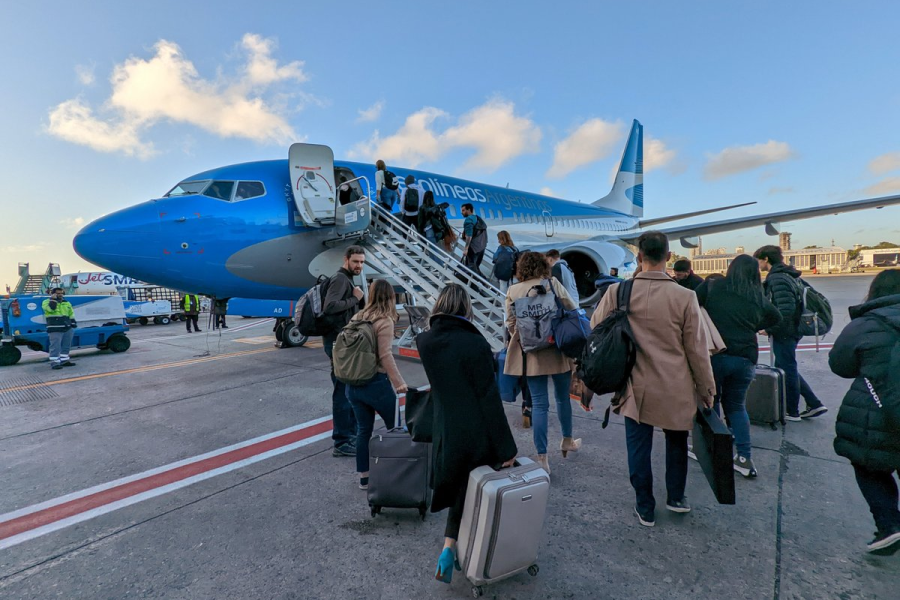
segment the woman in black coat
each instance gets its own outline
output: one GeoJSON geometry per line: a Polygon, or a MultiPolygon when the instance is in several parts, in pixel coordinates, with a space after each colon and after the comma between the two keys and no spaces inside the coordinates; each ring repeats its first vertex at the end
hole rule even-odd
{"type": "Polygon", "coordinates": [[[435,578],[449,584],[456,559],[456,542],[459,532],[469,474],[474,468],[485,465],[512,466],[517,450],[501,401],[495,377],[493,354],[487,341],[470,321],[471,305],[465,289],[457,284],[450,284],[442,290],[433,309],[429,330],[417,336],[417,347],[432,390],[431,395],[434,406],[433,440],[434,490],[431,511],[437,512],[449,507],[443,551],[440,556],[435,578]]]}
{"type": "Polygon", "coordinates": [[[898,507],[898,487],[893,475],[900,467],[900,346],[900,269],[881,272],[874,280],[865,303],[850,308],[851,322],[841,333],[829,355],[829,364],[834,374],[855,380],[845,396],[837,417],[835,451],[852,462],[859,487],[870,508],[878,530],[866,550],[876,554],[892,554],[900,549],[900,511],[898,507]]]}

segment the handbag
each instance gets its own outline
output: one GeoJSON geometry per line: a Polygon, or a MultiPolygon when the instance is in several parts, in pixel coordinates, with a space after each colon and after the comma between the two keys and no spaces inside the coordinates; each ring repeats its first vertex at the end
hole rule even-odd
{"type": "Polygon", "coordinates": [[[592,402],[594,396],[594,392],[590,390],[578,376],[576,369],[572,374],[569,393],[571,399],[579,402],[583,410],[587,412],[593,411],[592,402]]]}
{"type": "Polygon", "coordinates": [[[414,442],[431,443],[433,438],[434,409],[431,394],[430,385],[419,388],[411,388],[406,392],[405,418],[408,429],[414,442]]]}
{"type": "Polygon", "coordinates": [[[702,322],[707,334],[709,352],[711,356],[726,351],[727,349],[725,342],[707,311],[705,307],[701,307],[702,322]]]}
{"type": "Polygon", "coordinates": [[[698,410],[696,416],[692,434],[693,446],[693,451],[719,504],[736,504],[733,462],[733,435],[715,412],[711,409],[704,408],[698,410]]]}

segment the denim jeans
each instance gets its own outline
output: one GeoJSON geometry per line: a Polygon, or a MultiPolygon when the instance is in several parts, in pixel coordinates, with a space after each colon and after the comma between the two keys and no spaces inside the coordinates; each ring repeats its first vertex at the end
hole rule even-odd
{"type": "Polygon", "coordinates": [[[879,532],[883,532],[900,527],[900,510],[898,510],[898,487],[892,471],[878,471],[868,469],[859,464],[853,463],[856,479],[860,490],[868,504],[879,532]]]}
{"type": "Polygon", "coordinates": [[[394,425],[397,398],[392,385],[387,375],[379,372],[372,381],[362,386],[347,386],[348,398],[357,422],[356,445],[356,464],[358,473],[364,473],[369,471],[369,442],[373,432],[376,412],[382,419],[388,429],[393,429],[394,425]]]}
{"type": "Polygon", "coordinates": [[[716,411],[718,412],[720,403],[734,437],[738,455],[747,458],[751,458],[750,424],[746,408],[746,394],[755,373],[754,365],[749,359],[725,354],[716,354],[711,359],[716,385],[716,411]]]}
{"type": "Polygon", "coordinates": [[[822,406],[822,402],[818,399],[807,383],[799,373],[796,357],[796,350],[799,340],[794,338],[772,338],[771,349],[775,358],[775,367],[783,370],[785,375],[785,385],[786,395],[785,402],[788,415],[799,416],[799,402],[802,394],[808,408],[812,409],[822,406]]]}
{"type": "Polygon", "coordinates": [[[527,381],[532,403],[532,416],[533,438],[537,454],[547,454],[549,400],[548,380],[552,379],[555,395],[558,416],[563,437],[572,437],[572,411],[569,391],[571,380],[571,372],[567,371],[560,374],[527,376],[527,381]]]}
{"type": "MultiPolygon", "coordinates": [[[[335,378],[332,361],[331,370],[331,377],[334,387],[332,395],[333,431],[332,438],[336,448],[355,441],[357,430],[356,418],[347,396],[346,385],[335,378]]],[[[337,336],[337,331],[323,336],[323,344],[326,355],[332,360],[333,346],[337,336]]]]}
{"type": "Polygon", "coordinates": [[[394,207],[400,199],[397,190],[391,190],[385,187],[383,187],[380,193],[380,204],[389,212],[393,212],[394,207]]]}
{"type": "MultiPolygon", "coordinates": [[[[654,427],[650,425],[639,423],[631,418],[625,417],[627,450],[630,480],[636,494],[636,502],[638,510],[642,515],[652,514],[655,510],[655,499],[653,495],[653,482],[651,457],[654,427]]],[[[688,432],[664,430],[666,442],[666,477],[667,501],[671,502],[683,500],[686,483],[688,464],[687,448],[688,432]]]]}

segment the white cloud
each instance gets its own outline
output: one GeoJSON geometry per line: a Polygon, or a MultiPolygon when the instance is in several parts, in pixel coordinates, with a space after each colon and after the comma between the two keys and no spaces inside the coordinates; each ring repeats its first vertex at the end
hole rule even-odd
{"type": "Polygon", "coordinates": [[[558,198],[559,196],[554,190],[547,186],[545,186],[540,189],[539,193],[542,195],[553,197],[557,197],[558,198]]]}
{"type": "Polygon", "coordinates": [[[870,186],[865,190],[868,195],[876,196],[889,195],[900,193],[900,177],[890,177],[870,186]]]}
{"type": "Polygon", "coordinates": [[[86,220],[82,217],[76,217],[74,218],[66,218],[60,221],[59,223],[69,229],[80,229],[84,224],[86,220]]]}
{"type": "Polygon", "coordinates": [[[773,140],[767,142],[748,146],[731,146],[714,155],[708,155],[708,160],[704,170],[704,179],[713,180],[751,170],[767,165],[784,161],[794,157],[794,152],[787,143],[773,140]]]}
{"type": "Polygon", "coordinates": [[[584,123],[573,131],[568,137],[557,143],[554,149],[554,160],[546,175],[552,178],[562,178],[578,168],[606,157],[610,154],[621,141],[623,134],[623,125],[619,122],[610,122],[595,118],[584,123]]]}
{"type": "Polygon", "coordinates": [[[128,120],[106,121],[95,117],[91,108],[78,99],[73,99],[62,103],[52,110],[49,116],[48,131],[55,136],[70,142],[87,146],[100,152],[121,152],[126,155],[146,158],[154,154],[153,144],[141,142],[138,130],[138,123],[128,120]]]}
{"type": "Polygon", "coordinates": [[[493,171],[521,154],[537,152],[542,135],[540,128],[527,118],[515,115],[514,103],[496,99],[472,110],[461,117],[457,125],[448,129],[441,138],[451,147],[467,147],[476,149],[476,153],[465,163],[464,168],[476,168],[493,171]]]}
{"type": "Polygon", "coordinates": [[[132,57],[115,67],[111,77],[112,93],[105,105],[102,117],[96,116],[90,107],[78,99],[68,100],[51,110],[49,132],[61,138],[106,152],[119,152],[144,158],[152,154],[152,144],[141,140],[141,135],[158,122],[167,121],[190,124],[222,137],[237,137],[262,142],[284,143],[296,139],[297,135],[285,119],[283,112],[266,101],[262,96],[272,84],[283,82],[301,83],[307,80],[301,60],[281,65],[271,56],[276,42],[253,34],[244,34],[241,45],[248,58],[239,75],[229,77],[220,75],[215,81],[203,79],[192,62],[186,58],[177,44],[162,39],[154,46],[154,55],[148,59],[132,57]]]}
{"type": "Polygon", "coordinates": [[[383,100],[377,102],[368,108],[366,109],[359,109],[358,112],[359,116],[356,121],[357,123],[368,122],[372,122],[378,120],[384,107],[385,103],[383,100]]]}
{"type": "Polygon", "coordinates": [[[684,166],[677,161],[677,152],[673,149],[669,148],[663,141],[658,139],[647,137],[644,141],[644,159],[643,164],[644,174],[656,169],[665,168],[671,172],[676,173],[683,171],[684,166]]]}
{"type": "Polygon", "coordinates": [[[95,82],[94,66],[77,65],[75,68],[76,74],[80,83],[87,86],[91,85],[95,82]]]}
{"type": "Polygon", "coordinates": [[[350,152],[351,158],[380,159],[415,167],[423,162],[436,160],[457,148],[471,148],[477,150],[464,166],[492,171],[525,152],[537,152],[542,132],[529,118],[515,115],[515,106],[511,102],[495,99],[471,110],[459,118],[456,124],[441,132],[434,128],[436,120],[450,118],[447,113],[435,107],[426,107],[409,116],[402,127],[394,134],[382,137],[379,131],[375,131],[369,140],[356,145],[350,152]]]}
{"type": "Polygon", "coordinates": [[[877,175],[881,175],[893,171],[900,170],[900,152],[894,152],[881,155],[872,160],[868,166],[869,171],[877,175]]]}

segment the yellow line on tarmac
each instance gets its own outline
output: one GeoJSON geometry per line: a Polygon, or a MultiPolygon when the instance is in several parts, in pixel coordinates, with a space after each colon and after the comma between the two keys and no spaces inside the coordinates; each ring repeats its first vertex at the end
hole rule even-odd
{"type": "Polygon", "coordinates": [[[35,384],[30,384],[7,388],[0,388],[0,392],[11,392],[25,390],[47,386],[52,386],[95,379],[127,374],[140,373],[169,368],[185,366],[229,358],[252,355],[277,350],[275,347],[237,352],[206,357],[195,358],[182,361],[152,365],[130,369],[87,375],[35,384]]]}

